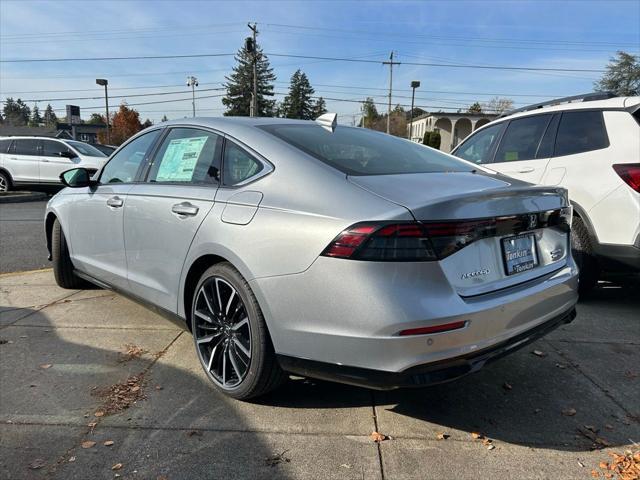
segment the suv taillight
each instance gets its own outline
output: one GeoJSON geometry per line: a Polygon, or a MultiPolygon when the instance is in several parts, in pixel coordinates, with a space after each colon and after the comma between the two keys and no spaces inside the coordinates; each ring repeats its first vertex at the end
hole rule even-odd
{"type": "Polygon", "coordinates": [[[635,164],[614,164],[613,168],[617,174],[621,177],[623,181],[629,185],[633,190],[640,193],[640,162],[635,164]]]}

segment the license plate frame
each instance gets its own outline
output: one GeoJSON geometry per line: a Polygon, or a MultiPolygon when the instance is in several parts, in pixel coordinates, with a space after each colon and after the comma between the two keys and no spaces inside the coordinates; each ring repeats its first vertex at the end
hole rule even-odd
{"type": "Polygon", "coordinates": [[[508,276],[526,272],[535,268],[539,265],[539,260],[535,238],[535,234],[531,233],[527,233],[506,237],[501,239],[501,246],[503,263],[506,274],[508,276]]]}

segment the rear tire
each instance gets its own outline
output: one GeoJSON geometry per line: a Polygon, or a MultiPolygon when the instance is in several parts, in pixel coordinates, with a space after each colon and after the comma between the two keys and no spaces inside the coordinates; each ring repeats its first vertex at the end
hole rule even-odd
{"type": "Polygon", "coordinates": [[[600,269],[598,261],[594,254],[590,236],[584,221],[580,217],[574,216],[572,224],[571,239],[573,255],[580,271],[579,276],[579,292],[584,295],[593,290],[597,283],[600,273],[600,269]]]}
{"type": "Polygon", "coordinates": [[[52,259],[55,281],[61,287],[67,289],[81,289],[86,285],[84,281],[75,275],[73,265],[70,259],[67,242],[58,219],[55,219],[52,230],[52,259]]]}
{"type": "Polygon", "coordinates": [[[0,171],[0,192],[7,192],[11,190],[12,190],[12,183],[11,178],[9,174],[3,171],[0,171]]]}
{"type": "Polygon", "coordinates": [[[191,314],[191,324],[196,350],[201,364],[207,375],[217,389],[226,395],[239,400],[245,400],[263,395],[275,389],[285,381],[287,376],[279,366],[265,321],[256,298],[247,282],[231,264],[224,262],[208,268],[201,277],[193,294],[191,314]]]}

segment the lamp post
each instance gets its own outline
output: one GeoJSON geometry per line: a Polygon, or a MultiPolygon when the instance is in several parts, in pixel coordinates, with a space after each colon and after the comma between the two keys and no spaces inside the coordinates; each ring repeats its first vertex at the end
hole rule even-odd
{"type": "Polygon", "coordinates": [[[190,86],[192,89],[192,103],[193,117],[197,116],[196,115],[195,104],[195,89],[198,85],[198,83],[197,78],[193,76],[189,76],[188,78],[187,76],[187,86],[190,86]]]}
{"type": "Polygon", "coordinates": [[[109,111],[108,94],[108,79],[96,79],[96,85],[104,86],[105,92],[105,103],[106,113],[107,135],[107,144],[111,144],[110,129],[109,111]]]}
{"type": "Polygon", "coordinates": [[[412,98],[410,116],[409,138],[410,141],[412,137],[412,126],[413,122],[414,106],[414,102],[415,92],[416,88],[420,87],[420,81],[413,81],[411,82],[412,94],[412,98]]]}

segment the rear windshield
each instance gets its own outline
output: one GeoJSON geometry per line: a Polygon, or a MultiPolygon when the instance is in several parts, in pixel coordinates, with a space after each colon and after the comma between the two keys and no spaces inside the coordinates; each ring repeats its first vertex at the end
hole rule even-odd
{"type": "Polygon", "coordinates": [[[339,126],[332,132],[318,125],[283,125],[273,124],[259,127],[297,148],[349,175],[373,175],[450,172],[469,172],[474,168],[463,162],[432,149],[400,138],[363,128],[343,127],[339,126]]]}

